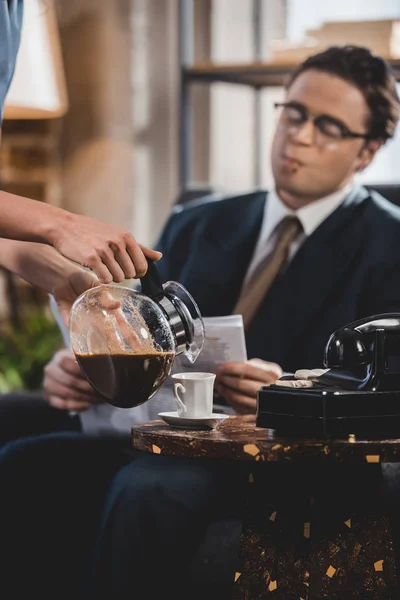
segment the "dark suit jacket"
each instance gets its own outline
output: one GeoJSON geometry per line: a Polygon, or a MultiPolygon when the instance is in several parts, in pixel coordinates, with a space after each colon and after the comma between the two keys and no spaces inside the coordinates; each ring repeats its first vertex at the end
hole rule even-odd
{"type": "MultiPolygon", "coordinates": [[[[365,188],[356,187],[339,207],[308,237],[284,272],[279,276],[266,296],[246,335],[248,356],[278,362],[286,372],[300,368],[314,368],[322,366],[324,347],[331,333],[338,328],[359,318],[383,312],[400,311],[400,209],[375,192],[368,192],[365,188]]],[[[203,316],[231,315],[252,256],[261,226],[266,193],[261,191],[194,206],[190,206],[172,214],[163,231],[157,247],[164,254],[158,265],[163,281],[174,280],[183,284],[195,298],[203,316]]]]}

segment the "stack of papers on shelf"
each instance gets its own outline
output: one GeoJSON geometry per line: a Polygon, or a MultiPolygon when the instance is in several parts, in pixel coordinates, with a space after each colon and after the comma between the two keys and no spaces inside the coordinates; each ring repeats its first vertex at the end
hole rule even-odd
{"type": "Polygon", "coordinates": [[[373,52],[387,59],[393,59],[400,58],[400,20],[380,20],[324,22],[320,28],[307,31],[305,39],[300,43],[294,43],[284,39],[272,41],[271,46],[272,53],[271,60],[278,63],[299,63],[309,56],[321,51],[330,46],[349,44],[368,47],[373,52]]]}

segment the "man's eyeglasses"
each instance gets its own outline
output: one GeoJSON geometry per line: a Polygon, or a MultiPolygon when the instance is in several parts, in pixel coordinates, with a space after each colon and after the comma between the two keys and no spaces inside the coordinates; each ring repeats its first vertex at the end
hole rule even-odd
{"type": "Polygon", "coordinates": [[[326,115],[320,115],[315,117],[311,117],[307,109],[304,105],[294,102],[288,102],[286,103],[275,103],[275,108],[282,109],[281,118],[282,124],[290,128],[299,128],[311,119],[316,130],[326,138],[337,140],[352,138],[362,138],[367,140],[372,138],[368,133],[359,133],[351,131],[341,122],[333,117],[326,115]]]}

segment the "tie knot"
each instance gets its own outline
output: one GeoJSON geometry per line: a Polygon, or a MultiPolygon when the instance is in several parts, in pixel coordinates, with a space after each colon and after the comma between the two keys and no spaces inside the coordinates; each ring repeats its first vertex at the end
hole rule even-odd
{"type": "Polygon", "coordinates": [[[286,246],[291,244],[295,239],[303,230],[302,224],[296,215],[288,215],[282,219],[277,228],[278,237],[279,241],[278,244],[286,246]]]}
{"type": "Polygon", "coordinates": [[[301,222],[297,216],[295,215],[286,215],[281,221],[278,226],[278,228],[284,231],[288,230],[288,229],[292,230],[292,229],[298,232],[300,232],[303,228],[301,222]]]}

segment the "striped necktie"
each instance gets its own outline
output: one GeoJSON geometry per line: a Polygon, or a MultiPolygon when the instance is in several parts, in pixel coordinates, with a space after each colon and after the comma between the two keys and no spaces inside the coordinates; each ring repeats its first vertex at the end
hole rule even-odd
{"type": "Polygon", "coordinates": [[[242,290],[232,314],[242,314],[245,331],[247,329],[268,291],[287,260],[291,244],[302,231],[302,225],[298,218],[294,216],[287,216],[281,221],[277,227],[278,238],[274,249],[259,265],[249,281],[242,290]]]}

